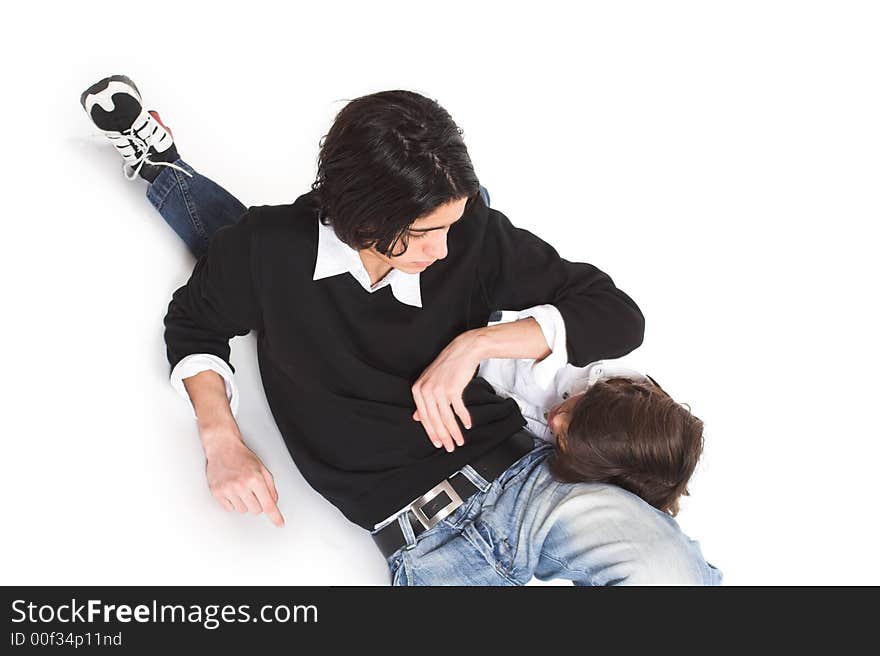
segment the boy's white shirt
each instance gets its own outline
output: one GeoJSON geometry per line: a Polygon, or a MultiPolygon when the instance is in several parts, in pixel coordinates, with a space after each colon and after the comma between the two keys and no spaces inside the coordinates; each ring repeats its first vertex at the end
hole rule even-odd
{"type": "MultiPolygon", "coordinates": [[[[567,363],[564,328],[562,323],[561,334],[544,335],[552,349],[551,355],[536,363],[534,359],[488,359],[481,362],[477,375],[487,380],[499,396],[513,399],[518,405],[530,431],[549,442],[555,439],[547,423],[547,416],[550,409],[572,396],[583,392],[597,381],[619,376],[635,380],[648,380],[644,375],[615,361],[608,360],[595,362],[583,367],[576,367],[567,363]]],[[[501,319],[488,325],[523,319],[520,312],[501,312],[501,319]]]]}

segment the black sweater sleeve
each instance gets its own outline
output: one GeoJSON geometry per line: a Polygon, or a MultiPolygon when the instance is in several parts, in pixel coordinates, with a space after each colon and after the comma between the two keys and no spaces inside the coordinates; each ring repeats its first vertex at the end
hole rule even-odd
{"type": "Polygon", "coordinates": [[[642,344],[645,319],[635,302],[615,286],[610,277],[590,264],[570,262],[560,257],[554,248],[530,232],[514,227],[503,213],[489,208],[480,277],[489,307],[494,310],[520,310],[540,304],[553,304],[563,317],[566,329],[568,361],[575,366],[584,366],[599,359],[621,357],[642,344]]]}
{"type": "Polygon", "coordinates": [[[172,368],[185,357],[192,354],[213,354],[231,365],[229,341],[233,336],[246,334],[252,329],[261,329],[261,317],[252,270],[251,247],[251,222],[246,214],[239,224],[221,229],[213,236],[208,253],[198,261],[187,284],[175,291],[164,320],[167,357],[172,368]]]}

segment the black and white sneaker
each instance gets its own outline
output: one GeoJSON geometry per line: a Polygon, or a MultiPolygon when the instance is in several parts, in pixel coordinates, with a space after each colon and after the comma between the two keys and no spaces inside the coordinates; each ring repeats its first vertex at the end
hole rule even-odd
{"type": "Polygon", "coordinates": [[[156,112],[143,110],[141,95],[135,85],[127,76],[115,75],[103,79],[86,89],[81,95],[80,102],[94,124],[114,145],[124,160],[123,171],[126,178],[133,181],[138,175],[152,182],[164,166],[174,168],[190,175],[186,170],[172,163],[179,158],[170,130],[163,125],[156,112]]]}

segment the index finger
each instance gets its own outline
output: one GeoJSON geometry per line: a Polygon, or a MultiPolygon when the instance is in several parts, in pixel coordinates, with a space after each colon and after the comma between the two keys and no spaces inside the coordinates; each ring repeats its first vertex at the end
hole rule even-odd
{"type": "Polygon", "coordinates": [[[260,504],[272,523],[279,527],[283,526],[284,520],[276,504],[274,497],[269,491],[268,487],[265,483],[262,485],[257,485],[251,490],[257,498],[260,504]]]}
{"type": "Polygon", "coordinates": [[[260,470],[263,477],[266,481],[269,491],[273,498],[277,504],[278,496],[277,490],[274,483],[274,479],[271,473],[265,466],[261,464],[260,470]]]}

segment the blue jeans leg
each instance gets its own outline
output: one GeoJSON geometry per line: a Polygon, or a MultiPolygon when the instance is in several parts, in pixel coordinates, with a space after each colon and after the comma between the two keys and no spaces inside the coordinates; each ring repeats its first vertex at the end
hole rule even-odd
{"type": "MultiPolygon", "coordinates": [[[[174,164],[183,168],[192,174],[192,178],[170,167],[165,167],[147,189],[147,198],[185,243],[197,259],[204,255],[213,236],[220,228],[237,223],[246,211],[246,207],[235,197],[215,182],[197,172],[179,158],[174,164]]],[[[491,203],[487,188],[480,186],[480,194],[487,206],[491,203]]]]}
{"type": "Polygon", "coordinates": [[[213,236],[220,228],[237,223],[246,211],[246,207],[227,191],[211,180],[198,173],[182,160],[178,159],[175,164],[192,173],[192,178],[170,167],[165,167],[147,189],[147,198],[190,249],[197,259],[204,255],[213,236]]]}
{"type": "Polygon", "coordinates": [[[721,572],[704,560],[698,543],[686,537],[672,517],[657,510],[633,494],[615,486],[589,483],[564,484],[553,479],[546,464],[554,448],[536,438],[535,449],[509,468],[484,491],[476,494],[453,514],[387,559],[395,585],[523,585],[533,578],[570,580],[576,585],[659,584],[717,585],[722,580],[721,572]]]}

